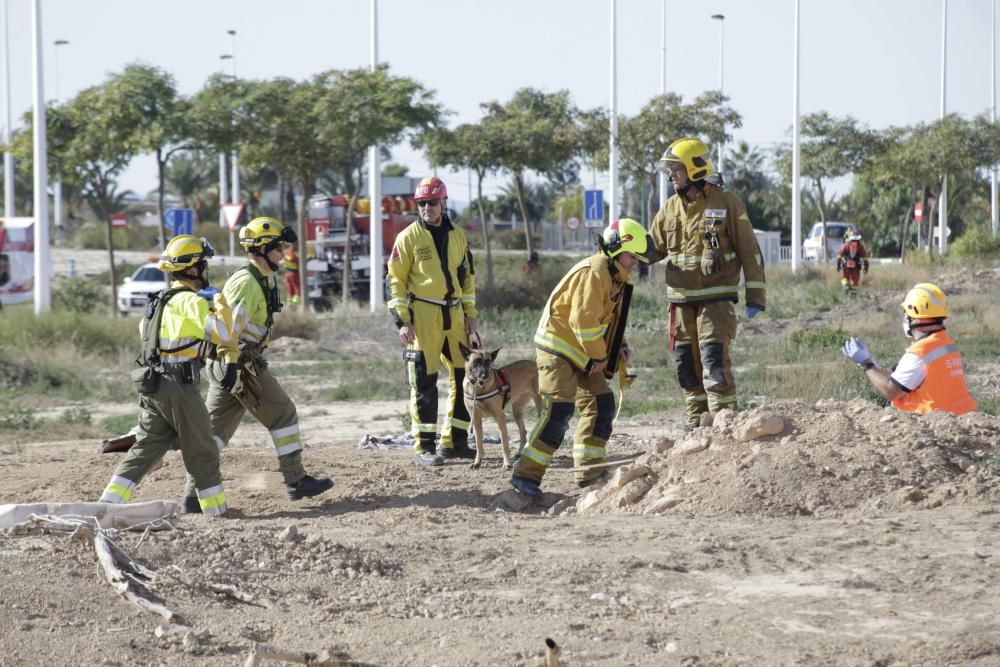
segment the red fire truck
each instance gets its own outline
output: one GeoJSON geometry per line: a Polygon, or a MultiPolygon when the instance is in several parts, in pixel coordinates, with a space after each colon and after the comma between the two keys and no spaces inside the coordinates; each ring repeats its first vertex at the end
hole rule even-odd
{"type": "MultiPolygon", "coordinates": [[[[306,266],[307,274],[307,295],[316,310],[328,309],[341,297],[344,272],[344,252],[348,238],[346,220],[348,198],[341,196],[329,196],[324,195],[311,198],[306,221],[306,232],[308,259],[306,266]]],[[[350,235],[350,256],[351,260],[350,285],[352,296],[360,301],[368,301],[371,275],[370,258],[370,232],[371,218],[369,201],[361,198],[357,204],[350,235]]],[[[382,260],[379,269],[385,277],[387,260],[397,235],[417,218],[416,207],[411,197],[382,197],[382,260]]]]}

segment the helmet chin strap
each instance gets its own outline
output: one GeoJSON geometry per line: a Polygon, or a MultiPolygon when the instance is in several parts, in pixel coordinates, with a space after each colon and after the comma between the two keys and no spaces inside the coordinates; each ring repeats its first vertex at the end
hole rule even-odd
{"type": "Polygon", "coordinates": [[[705,180],[693,181],[689,180],[682,188],[676,189],[676,192],[682,196],[682,197],[686,197],[690,189],[693,187],[698,191],[703,191],[705,186],[705,180]]]}
{"type": "Polygon", "coordinates": [[[259,248],[254,248],[251,253],[263,259],[271,271],[272,272],[277,272],[279,268],[279,264],[272,262],[269,258],[268,246],[264,246],[259,248]]]}

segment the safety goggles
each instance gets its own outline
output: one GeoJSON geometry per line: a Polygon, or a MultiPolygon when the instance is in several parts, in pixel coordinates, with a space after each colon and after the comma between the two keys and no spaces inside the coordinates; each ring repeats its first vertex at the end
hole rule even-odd
{"type": "Polygon", "coordinates": [[[428,199],[415,202],[418,207],[429,207],[427,206],[435,207],[441,204],[442,199],[428,199]]]}
{"type": "Polygon", "coordinates": [[[660,160],[657,165],[657,170],[662,173],[677,172],[686,170],[683,164],[679,162],[669,161],[664,161],[660,160]]]}

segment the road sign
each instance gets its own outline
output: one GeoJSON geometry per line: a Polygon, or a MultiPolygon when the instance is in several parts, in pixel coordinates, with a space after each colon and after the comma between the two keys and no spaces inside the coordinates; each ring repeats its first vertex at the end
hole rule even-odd
{"type": "Polygon", "coordinates": [[[110,216],[110,220],[112,228],[121,229],[127,227],[128,223],[128,216],[123,213],[115,213],[110,216]]]}
{"type": "Polygon", "coordinates": [[[913,215],[915,221],[919,223],[922,219],[923,213],[923,207],[921,202],[917,202],[914,206],[914,210],[913,215]]]}
{"type": "Polygon", "coordinates": [[[234,231],[238,228],[245,209],[245,204],[241,203],[228,203],[222,205],[223,213],[225,219],[231,232],[234,231]]]}
{"type": "Polygon", "coordinates": [[[566,225],[569,230],[573,231],[577,230],[580,226],[580,219],[576,217],[569,217],[566,221],[566,225]]]}
{"type": "Polygon", "coordinates": [[[584,192],[584,223],[586,227],[603,227],[604,221],[603,190],[588,190],[584,192]]]}
{"type": "Polygon", "coordinates": [[[194,213],[193,209],[187,208],[168,208],[164,213],[164,223],[167,230],[174,236],[185,234],[193,234],[193,225],[194,213]]]}

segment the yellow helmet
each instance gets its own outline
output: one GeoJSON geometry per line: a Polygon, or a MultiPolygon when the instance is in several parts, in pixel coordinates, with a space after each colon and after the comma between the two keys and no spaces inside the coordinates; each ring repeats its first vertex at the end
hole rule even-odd
{"type": "Polygon", "coordinates": [[[944,318],[948,317],[947,299],[945,293],[936,285],[929,283],[919,283],[909,290],[904,299],[902,306],[907,315],[914,319],[923,319],[944,318]]]}
{"type": "Polygon", "coordinates": [[[613,222],[610,226],[603,231],[601,239],[601,249],[611,259],[624,252],[630,252],[643,262],[647,261],[645,254],[651,245],[651,239],[641,224],[632,219],[623,218],[613,222]]]}
{"type": "Polygon", "coordinates": [[[671,162],[679,163],[683,165],[690,181],[699,181],[716,172],[708,158],[709,150],[702,141],[696,138],[686,137],[674,141],[667,149],[659,161],[660,170],[668,169],[667,164],[671,162]]]}
{"type": "Polygon", "coordinates": [[[239,231],[239,242],[242,247],[247,250],[264,247],[277,242],[290,243],[297,243],[297,235],[291,227],[286,226],[275,218],[263,216],[253,219],[239,231]]]}
{"type": "Polygon", "coordinates": [[[190,235],[180,235],[174,237],[169,241],[160,258],[157,266],[160,270],[172,273],[181,271],[215,255],[214,247],[204,238],[200,238],[190,235]]]}

